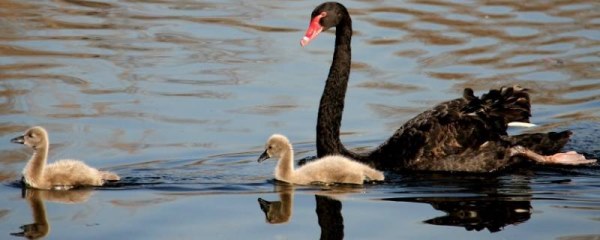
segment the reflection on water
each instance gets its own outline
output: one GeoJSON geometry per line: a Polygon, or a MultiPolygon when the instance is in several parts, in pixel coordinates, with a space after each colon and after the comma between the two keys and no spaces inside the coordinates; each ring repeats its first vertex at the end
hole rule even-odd
{"type": "Polygon", "coordinates": [[[294,189],[293,185],[283,184],[275,184],[275,190],[279,195],[279,201],[268,201],[261,198],[258,198],[259,205],[261,209],[265,214],[266,221],[271,224],[276,224],[285,223],[289,221],[293,213],[293,199],[294,189]]]}
{"type": "MultiPolygon", "coordinates": [[[[142,215],[154,209],[187,209],[178,211],[159,211],[160,219],[183,215],[198,206],[196,202],[230,202],[251,194],[272,194],[271,168],[257,166],[254,160],[266,137],[278,131],[292,137],[298,158],[314,156],[314,130],[318,102],[331,58],[333,34],[329,31],[306,50],[297,45],[316,1],[82,1],[74,0],[34,1],[0,0],[0,144],[0,182],[18,180],[28,156],[27,150],[10,145],[9,139],[32,125],[42,125],[52,133],[51,160],[77,155],[91,165],[123,175],[123,182],[98,190],[112,199],[91,199],[108,203],[100,208],[108,214],[88,216],[90,224],[100,223],[100,228],[84,226],[81,232],[106,233],[105,239],[126,236],[113,221],[125,226],[133,220],[149,226],[156,216],[142,215]],[[121,212],[111,207],[133,209],[119,219],[108,218],[121,212]]],[[[409,118],[440,101],[458,97],[465,86],[481,91],[502,85],[519,84],[532,90],[532,121],[539,125],[533,132],[572,129],[575,134],[567,147],[587,154],[591,159],[600,157],[599,123],[600,117],[600,30],[597,0],[567,1],[381,1],[345,1],[354,19],[353,66],[342,129],[345,146],[361,149],[377,145],[409,118]]],[[[448,235],[457,238],[509,238],[516,232],[529,239],[578,238],[598,235],[588,229],[598,224],[598,166],[586,168],[534,169],[526,173],[509,173],[490,182],[479,179],[464,180],[451,175],[442,181],[433,177],[392,176],[386,184],[366,187],[342,200],[310,195],[310,203],[296,189],[294,218],[254,236],[259,239],[271,238],[279,228],[290,234],[315,221],[297,210],[315,202],[322,236],[370,237],[359,234],[372,229],[380,229],[382,239],[448,235]],[[413,225],[413,221],[490,231],[454,231],[431,224],[413,225]],[[362,220],[403,222],[391,227],[370,225],[362,220]],[[527,179],[523,184],[510,178],[527,179]],[[353,217],[352,212],[361,212],[361,217],[353,217]],[[523,210],[532,207],[536,214],[523,210]],[[410,212],[418,208],[425,212],[410,212]],[[371,201],[385,199],[398,201],[371,201]]],[[[14,200],[14,187],[2,185],[1,190],[0,231],[10,233],[24,221],[13,209],[23,202],[14,200]]],[[[179,231],[171,236],[153,232],[148,238],[198,237],[198,226],[212,226],[209,215],[195,214],[188,222],[195,227],[162,223],[161,232],[179,231]]],[[[73,233],[60,228],[66,220],[53,218],[53,238],[63,238],[73,233]]],[[[224,219],[239,219],[243,207],[227,204],[229,211],[221,209],[224,219]]],[[[315,238],[309,232],[293,234],[298,239],[315,238]]],[[[241,228],[251,223],[239,221],[235,225],[241,228]]],[[[275,190],[284,199],[286,191],[275,190]]],[[[258,196],[252,196],[253,211],[258,196]]]]}
{"type": "Polygon", "coordinates": [[[531,205],[531,190],[527,180],[519,179],[515,179],[508,182],[504,182],[496,178],[469,176],[457,177],[462,180],[455,182],[446,181],[449,176],[428,176],[429,179],[441,178],[436,180],[442,186],[431,186],[439,188],[459,188],[466,192],[476,192],[480,196],[439,196],[400,197],[384,198],[382,200],[387,201],[425,203],[430,204],[434,209],[445,212],[446,215],[426,220],[424,222],[429,224],[438,225],[463,227],[469,231],[475,230],[479,231],[486,229],[491,232],[497,232],[503,230],[506,225],[516,225],[524,222],[530,219],[533,209],[531,205]],[[511,185],[510,192],[506,192],[505,185],[511,185]],[[469,184],[469,182],[476,182],[476,184],[469,184]]]}
{"type": "Polygon", "coordinates": [[[344,229],[343,216],[341,212],[342,208],[342,203],[338,200],[329,196],[315,195],[316,206],[316,210],[318,217],[318,222],[321,229],[320,239],[344,239],[344,229]]]}
{"type": "Polygon", "coordinates": [[[430,204],[437,210],[446,212],[447,216],[438,217],[424,221],[430,224],[452,226],[461,226],[468,230],[475,230],[479,231],[483,229],[487,229],[491,232],[501,231],[507,225],[515,225],[526,221],[530,218],[531,212],[531,205],[529,201],[519,201],[499,199],[494,197],[489,199],[483,198],[450,198],[414,199],[411,200],[407,199],[405,201],[421,202],[430,204]]]}
{"type": "MultiPolygon", "coordinates": [[[[341,211],[342,207],[342,203],[333,197],[332,193],[337,194],[355,192],[356,188],[349,188],[342,186],[327,190],[327,192],[315,195],[316,207],[316,212],[318,217],[318,221],[321,231],[321,235],[320,239],[344,239],[344,234],[343,217],[341,211]]],[[[259,207],[264,212],[267,223],[276,224],[287,223],[291,218],[293,213],[294,197],[294,186],[286,183],[277,182],[275,186],[275,190],[279,195],[279,201],[268,201],[258,197],[259,207]]]]}
{"type": "Polygon", "coordinates": [[[90,189],[83,189],[68,191],[53,191],[30,189],[23,188],[23,197],[28,203],[31,209],[31,214],[34,222],[30,224],[27,224],[20,226],[21,232],[11,233],[11,235],[31,239],[39,239],[47,236],[50,231],[50,224],[47,217],[44,201],[72,204],[73,203],[82,203],[88,200],[92,192],[90,189]]]}
{"type": "MultiPolygon", "coordinates": [[[[430,174],[405,176],[402,184],[409,184],[406,189],[430,188],[431,192],[423,193],[418,197],[387,197],[380,200],[397,202],[424,203],[431,205],[434,209],[445,212],[446,215],[422,221],[434,225],[457,226],[469,231],[486,229],[490,232],[499,232],[509,225],[515,225],[525,222],[530,219],[533,209],[531,203],[532,193],[527,180],[518,178],[506,181],[496,178],[491,178],[480,176],[454,176],[430,174]],[[472,196],[472,192],[477,192],[479,196],[472,196]],[[451,189],[461,189],[455,192],[451,189]]],[[[342,202],[336,197],[361,192],[360,188],[343,185],[336,185],[315,195],[318,222],[321,229],[321,239],[343,239],[344,233],[344,219],[342,213],[342,202]]],[[[276,182],[274,191],[278,193],[279,201],[268,201],[258,197],[259,208],[264,212],[267,223],[272,224],[288,223],[292,217],[294,205],[294,187],[288,184],[276,182]]],[[[409,195],[419,195],[418,191],[409,191],[409,195]]]]}
{"type": "Polygon", "coordinates": [[[34,193],[28,192],[25,197],[30,205],[31,211],[34,221],[33,223],[23,225],[19,228],[23,231],[21,232],[11,233],[11,235],[16,236],[24,237],[30,239],[38,239],[44,237],[49,233],[50,229],[50,225],[47,219],[46,214],[46,210],[43,201],[39,195],[39,190],[34,193]]]}

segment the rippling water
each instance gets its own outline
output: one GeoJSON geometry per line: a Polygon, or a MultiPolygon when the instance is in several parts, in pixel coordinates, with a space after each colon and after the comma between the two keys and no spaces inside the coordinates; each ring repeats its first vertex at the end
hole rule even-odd
{"type": "MultiPolygon", "coordinates": [[[[87,1],[73,0],[33,1],[0,0],[0,178],[4,183],[0,188],[0,237],[9,239],[24,224],[27,233],[54,239],[156,238],[283,239],[345,238],[350,239],[428,239],[451,238],[600,239],[600,169],[596,166],[580,168],[539,168],[490,177],[428,174],[410,176],[389,174],[390,182],[358,188],[336,187],[331,188],[283,186],[272,181],[273,160],[259,165],[255,162],[268,135],[277,132],[289,135],[299,158],[315,155],[314,132],[318,104],[331,59],[334,37],[331,30],[303,49],[298,44],[317,1],[87,1]],[[8,142],[31,125],[44,125],[52,138],[50,158],[82,158],[90,165],[114,171],[125,177],[122,184],[98,190],[61,193],[30,191],[22,193],[15,183],[31,151],[8,142]],[[279,203],[258,205],[257,198],[279,203]],[[280,224],[269,225],[269,217],[280,224]]],[[[367,148],[378,145],[406,120],[433,104],[459,96],[465,86],[480,92],[493,87],[518,84],[532,89],[533,121],[541,126],[527,131],[573,130],[575,135],[567,147],[597,158],[600,154],[600,6],[597,1],[428,1],[346,1],[354,22],[353,67],[342,128],[344,144],[354,148],[367,148]]]]}

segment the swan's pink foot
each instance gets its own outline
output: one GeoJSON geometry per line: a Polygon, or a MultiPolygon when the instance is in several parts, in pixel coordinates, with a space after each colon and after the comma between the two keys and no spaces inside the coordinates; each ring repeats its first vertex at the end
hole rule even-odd
{"type": "Polygon", "coordinates": [[[552,164],[573,165],[582,165],[595,163],[598,160],[594,159],[586,159],[584,155],[578,153],[573,151],[568,151],[570,152],[563,153],[559,153],[552,155],[548,156],[544,156],[546,161],[545,162],[545,163],[552,164]]]}
{"type": "Polygon", "coordinates": [[[529,159],[539,163],[546,164],[571,165],[579,165],[592,164],[596,162],[596,159],[586,159],[585,156],[574,151],[570,151],[565,153],[558,153],[553,155],[547,156],[541,155],[534,152],[521,146],[516,146],[511,148],[510,152],[512,156],[516,155],[520,155],[528,157],[529,159]]]}

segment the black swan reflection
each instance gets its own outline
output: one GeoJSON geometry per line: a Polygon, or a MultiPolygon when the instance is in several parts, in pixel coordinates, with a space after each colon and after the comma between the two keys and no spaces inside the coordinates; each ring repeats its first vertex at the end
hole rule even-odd
{"type": "Polygon", "coordinates": [[[424,193],[419,197],[404,197],[384,198],[383,201],[390,201],[416,203],[427,203],[437,210],[444,211],[445,215],[426,220],[422,222],[435,225],[463,227],[467,231],[480,231],[486,229],[490,232],[499,232],[509,225],[516,225],[530,219],[533,209],[531,203],[531,191],[528,181],[511,180],[505,181],[495,178],[486,178],[479,176],[456,176],[420,175],[406,178],[407,191],[410,192],[412,188],[419,189],[423,186],[428,186],[430,192],[424,193]],[[457,191],[449,192],[445,189],[461,189],[457,191]],[[433,194],[438,196],[429,197],[433,194]]]}
{"type": "Polygon", "coordinates": [[[463,227],[468,231],[474,230],[479,231],[485,229],[491,232],[497,232],[502,230],[506,225],[515,225],[529,220],[532,212],[531,204],[529,200],[508,200],[500,198],[489,197],[483,198],[423,198],[413,201],[431,204],[434,209],[446,212],[447,215],[433,218],[423,222],[435,225],[456,226],[463,227]]]}
{"type": "Polygon", "coordinates": [[[342,203],[338,200],[327,196],[315,195],[316,205],[316,212],[318,217],[318,221],[321,231],[320,239],[340,239],[340,240],[344,238],[344,226],[343,217],[341,212],[342,208],[342,203]]]}
{"type": "Polygon", "coordinates": [[[340,154],[370,164],[379,169],[400,171],[404,170],[482,172],[494,172],[527,160],[542,164],[558,164],[575,165],[592,163],[596,160],[586,160],[584,156],[574,152],[558,153],[569,139],[571,132],[526,134],[508,137],[507,130],[508,124],[512,122],[529,122],[530,112],[530,100],[528,90],[517,86],[493,89],[479,97],[475,96],[472,89],[465,89],[463,97],[442,103],[416,116],[404,124],[384,143],[372,151],[364,153],[353,152],[344,147],[340,139],[340,130],[345,97],[350,73],[351,57],[352,20],[347,10],[341,3],[327,2],[316,7],[312,13],[309,27],[301,41],[301,45],[305,46],[321,32],[332,27],[336,28],[335,46],[331,65],[319,106],[316,133],[317,156],[321,157],[334,154],[340,154]]]}

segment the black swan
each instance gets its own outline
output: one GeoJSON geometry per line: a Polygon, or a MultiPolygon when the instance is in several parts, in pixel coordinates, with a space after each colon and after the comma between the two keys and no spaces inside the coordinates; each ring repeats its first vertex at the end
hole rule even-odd
{"type": "Polygon", "coordinates": [[[529,122],[530,106],[528,90],[517,86],[493,89],[477,98],[471,89],[465,89],[463,97],[442,103],[414,117],[397,130],[392,137],[371,152],[357,153],[345,148],[340,140],[340,130],[345,96],[350,72],[351,58],[352,21],[347,10],[341,3],[327,2],[316,7],[312,13],[309,26],[300,43],[304,47],[321,32],[336,26],[335,49],[333,55],[333,60],[321,99],[318,113],[316,141],[318,157],[334,154],[340,154],[371,165],[379,169],[398,171],[406,170],[480,172],[491,172],[500,170],[526,159],[538,163],[576,165],[593,163],[597,160],[587,160],[584,156],[574,152],[558,153],[570,137],[571,131],[516,135],[508,137],[507,126],[509,122],[529,122]]]}

